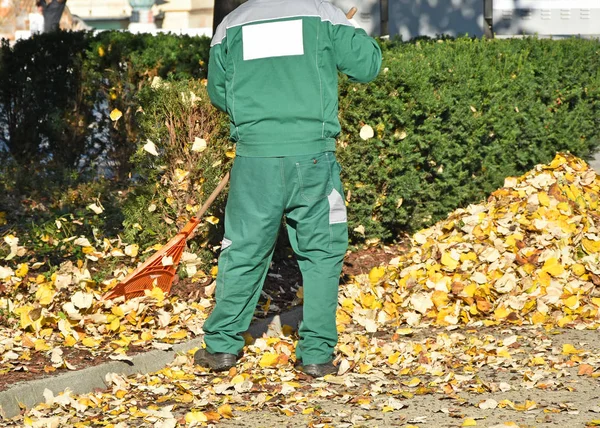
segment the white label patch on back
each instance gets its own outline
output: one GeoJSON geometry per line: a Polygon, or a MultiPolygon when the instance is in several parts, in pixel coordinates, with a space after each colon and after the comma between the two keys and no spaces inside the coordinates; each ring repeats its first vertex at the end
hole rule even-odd
{"type": "Polygon", "coordinates": [[[273,57],[304,55],[302,24],[302,20],[299,20],[276,22],[251,25],[247,25],[242,28],[243,48],[243,60],[249,60],[273,57]]]}

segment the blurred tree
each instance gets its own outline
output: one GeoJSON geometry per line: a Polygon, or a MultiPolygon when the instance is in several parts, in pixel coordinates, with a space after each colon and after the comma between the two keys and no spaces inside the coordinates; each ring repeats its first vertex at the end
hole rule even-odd
{"type": "Polygon", "coordinates": [[[214,0],[213,25],[213,35],[216,31],[217,27],[222,21],[225,17],[228,14],[247,0],[214,0]]]}
{"type": "Polygon", "coordinates": [[[0,34],[5,34],[14,32],[15,29],[24,30],[26,26],[25,21],[27,15],[35,8],[35,0],[6,0],[4,1],[0,1],[0,34]]]}

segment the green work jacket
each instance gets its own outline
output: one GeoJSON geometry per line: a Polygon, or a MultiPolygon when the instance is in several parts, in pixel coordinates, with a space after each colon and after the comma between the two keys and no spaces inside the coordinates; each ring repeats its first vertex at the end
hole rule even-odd
{"type": "Polygon", "coordinates": [[[208,92],[212,103],[218,108],[228,113],[230,119],[231,139],[237,143],[236,152],[241,156],[264,157],[301,155],[335,150],[335,140],[340,131],[338,116],[338,71],[348,75],[351,80],[364,83],[371,81],[378,75],[381,65],[381,51],[376,41],[359,28],[355,28],[342,11],[327,1],[315,0],[249,0],[230,13],[218,27],[211,42],[208,76],[208,92]]]}

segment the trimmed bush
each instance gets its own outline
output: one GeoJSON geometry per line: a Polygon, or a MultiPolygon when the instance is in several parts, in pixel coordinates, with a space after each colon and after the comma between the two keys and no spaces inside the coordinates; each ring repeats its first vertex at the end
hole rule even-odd
{"type": "Polygon", "coordinates": [[[39,35],[17,42],[12,48],[5,39],[0,49],[0,149],[4,145],[17,163],[24,167],[37,169],[42,176],[50,174],[57,169],[71,169],[104,173],[108,172],[124,179],[130,171],[129,159],[135,146],[131,143],[139,137],[134,114],[139,105],[138,92],[155,77],[177,80],[201,79],[206,76],[209,40],[205,37],[142,34],[136,35],[125,32],[105,32],[97,34],[78,32],[57,32],[39,35]],[[123,119],[115,123],[109,117],[114,108],[123,112],[123,119]]]}
{"type": "MultiPolygon", "coordinates": [[[[600,45],[597,41],[574,39],[556,41],[531,38],[507,40],[483,40],[462,38],[454,40],[422,40],[411,43],[383,42],[384,59],[383,70],[375,82],[368,85],[356,85],[345,79],[341,83],[340,116],[343,131],[340,140],[339,158],[344,168],[344,181],[350,196],[349,217],[352,229],[363,224],[366,237],[377,237],[388,240],[431,224],[454,209],[482,199],[501,184],[506,176],[520,175],[536,164],[549,162],[557,151],[567,151],[586,159],[600,144],[600,45]],[[367,141],[360,140],[359,132],[364,123],[374,127],[375,137],[367,141]]],[[[353,240],[361,240],[363,235],[353,231],[353,240]]]]}

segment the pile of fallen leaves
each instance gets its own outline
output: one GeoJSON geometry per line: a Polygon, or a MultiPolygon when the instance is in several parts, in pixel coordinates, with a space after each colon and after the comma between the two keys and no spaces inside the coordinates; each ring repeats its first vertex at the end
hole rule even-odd
{"type": "Polygon", "coordinates": [[[600,317],[600,211],[599,206],[600,178],[584,161],[568,154],[559,153],[549,165],[539,165],[522,177],[507,177],[503,187],[493,192],[486,202],[454,211],[446,219],[412,236],[412,250],[396,258],[390,266],[373,269],[367,278],[361,278],[343,290],[339,319],[342,326],[355,320],[371,333],[383,325],[403,321],[412,326],[428,323],[444,326],[480,322],[488,326],[504,322],[586,327],[595,326],[600,317]]]}

